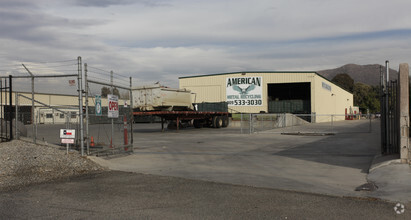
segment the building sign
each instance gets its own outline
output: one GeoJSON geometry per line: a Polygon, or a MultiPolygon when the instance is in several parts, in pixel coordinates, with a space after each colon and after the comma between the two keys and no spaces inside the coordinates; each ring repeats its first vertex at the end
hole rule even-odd
{"type": "Polygon", "coordinates": [[[226,100],[229,106],[262,106],[262,77],[231,77],[226,79],[226,100]]]}
{"type": "Polygon", "coordinates": [[[109,94],[108,96],[107,94],[108,102],[108,118],[118,118],[119,114],[118,100],[118,96],[109,94]]]}
{"type": "Polygon", "coordinates": [[[331,91],[331,86],[324,82],[322,82],[322,88],[327,89],[325,90],[331,91]]]}
{"type": "Polygon", "coordinates": [[[101,98],[101,96],[100,95],[96,95],[95,98],[95,112],[96,116],[101,116],[102,114],[101,98]]]}

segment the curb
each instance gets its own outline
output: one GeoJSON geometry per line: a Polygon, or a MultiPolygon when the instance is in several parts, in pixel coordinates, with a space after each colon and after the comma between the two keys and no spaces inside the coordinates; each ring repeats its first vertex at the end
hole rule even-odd
{"type": "Polygon", "coordinates": [[[369,168],[368,173],[369,173],[379,168],[393,164],[401,164],[401,160],[399,158],[399,154],[389,155],[384,155],[378,154],[380,155],[375,155],[373,159],[369,168]]]}

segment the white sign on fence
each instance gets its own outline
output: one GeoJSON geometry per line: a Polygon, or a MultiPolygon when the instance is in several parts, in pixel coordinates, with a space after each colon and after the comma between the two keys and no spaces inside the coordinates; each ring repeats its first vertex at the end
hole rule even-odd
{"type": "Polygon", "coordinates": [[[118,118],[119,114],[118,100],[118,96],[109,94],[108,96],[107,94],[108,102],[108,118],[118,118]]]}
{"type": "Polygon", "coordinates": [[[61,139],[61,143],[66,144],[74,144],[74,139],[61,139]]]}
{"type": "Polygon", "coordinates": [[[75,129],[60,129],[60,138],[63,139],[75,139],[75,129]]]}
{"type": "Polygon", "coordinates": [[[226,99],[229,106],[262,106],[262,77],[228,77],[226,80],[226,99]]]}

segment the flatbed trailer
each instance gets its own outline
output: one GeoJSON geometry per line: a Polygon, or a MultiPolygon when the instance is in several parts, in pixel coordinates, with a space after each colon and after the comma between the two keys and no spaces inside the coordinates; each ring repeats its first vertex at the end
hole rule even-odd
{"type": "Polygon", "coordinates": [[[216,128],[227,127],[229,123],[229,117],[231,117],[231,113],[227,112],[215,112],[193,111],[142,111],[140,112],[133,112],[133,115],[138,116],[157,116],[161,118],[162,131],[164,131],[164,124],[165,120],[174,121],[176,125],[177,130],[179,130],[180,124],[182,121],[187,122],[192,120],[195,128],[202,128],[203,126],[207,126],[216,128]]]}

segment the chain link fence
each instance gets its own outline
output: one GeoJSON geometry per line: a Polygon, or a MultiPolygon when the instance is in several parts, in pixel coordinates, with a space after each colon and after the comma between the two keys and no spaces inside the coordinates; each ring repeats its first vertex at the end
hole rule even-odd
{"type": "Polygon", "coordinates": [[[86,124],[85,133],[87,149],[87,154],[98,155],[106,155],[115,154],[121,152],[131,152],[133,149],[133,119],[130,99],[131,95],[131,78],[127,79],[126,77],[114,72],[91,66],[85,64],[85,97],[88,97],[85,110],[86,118],[86,124]],[[117,110],[113,114],[113,108],[117,110]]]}
{"type": "MultiPolygon", "coordinates": [[[[60,145],[61,142],[60,137],[60,129],[74,129],[78,135],[79,131],[79,112],[77,106],[53,106],[34,100],[36,104],[33,112],[31,111],[32,107],[32,99],[24,95],[16,93],[16,117],[17,125],[24,125],[22,126],[17,126],[16,133],[16,138],[29,138],[34,142],[41,141],[53,144],[60,145]]],[[[73,148],[77,146],[80,140],[77,136],[73,148]]]]}
{"type": "Polygon", "coordinates": [[[233,114],[231,125],[233,127],[240,127],[241,133],[245,134],[260,133],[273,133],[284,134],[307,135],[331,135],[339,133],[367,132],[371,132],[372,128],[372,120],[376,119],[376,115],[355,115],[351,116],[331,114],[325,114],[321,115],[313,114],[288,114],[290,113],[272,114],[267,113],[251,114],[240,113],[238,114],[233,114]]]}
{"type": "Polygon", "coordinates": [[[96,107],[92,106],[88,108],[87,124],[89,140],[87,144],[87,148],[88,154],[97,155],[107,155],[117,153],[114,151],[132,151],[132,144],[133,140],[132,127],[133,120],[130,116],[130,110],[128,107],[120,106],[119,109],[119,117],[111,119],[107,117],[108,111],[108,107],[103,106],[101,114],[96,114],[95,108],[96,107]]]}

